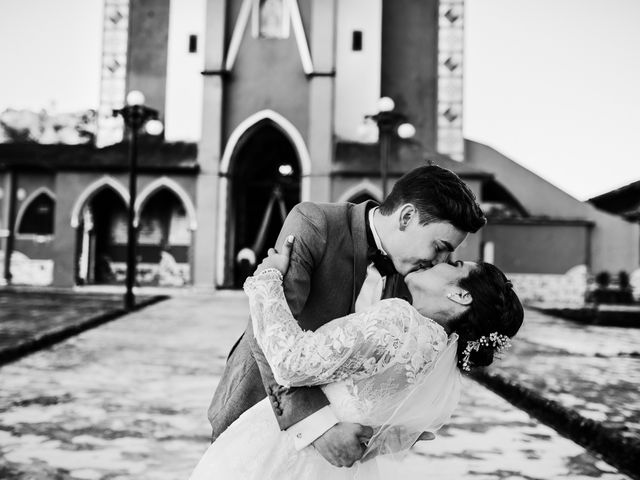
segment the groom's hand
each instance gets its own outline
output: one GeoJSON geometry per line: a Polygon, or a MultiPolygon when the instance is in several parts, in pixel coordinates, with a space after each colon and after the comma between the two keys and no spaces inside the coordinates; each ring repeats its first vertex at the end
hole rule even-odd
{"type": "Polygon", "coordinates": [[[314,442],[313,445],[316,449],[328,462],[337,467],[350,467],[361,458],[366,448],[366,444],[373,434],[373,428],[354,423],[341,422],[332,427],[314,442]]]}

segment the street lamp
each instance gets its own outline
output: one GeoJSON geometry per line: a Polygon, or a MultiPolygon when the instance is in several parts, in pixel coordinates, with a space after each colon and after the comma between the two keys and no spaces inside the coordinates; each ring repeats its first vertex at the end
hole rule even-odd
{"type": "Polygon", "coordinates": [[[158,119],[158,111],[144,105],[145,98],[142,92],[134,90],[129,93],[126,98],[127,105],[120,109],[113,109],[113,116],[122,116],[129,133],[129,159],[130,163],[129,180],[129,201],[128,212],[126,290],[124,298],[125,309],[129,311],[135,307],[135,301],[133,290],[136,274],[136,228],[134,224],[137,177],[137,144],[138,134],[144,125],[147,133],[154,135],[162,134],[163,126],[158,119]]]}
{"type": "Polygon", "coordinates": [[[380,168],[383,198],[387,197],[387,180],[390,151],[391,138],[394,133],[399,137],[403,139],[408,139],[413,137],[416,132],[415,127],[411,124],[406,122],[406,117],[400,113],[394,112],[395,102],[389,97],[382,97],[377,102],[378,113],[373,115],[366,115],[365,119],[372,120],[377,124],[379,132],[380,158],[380,168]]]}

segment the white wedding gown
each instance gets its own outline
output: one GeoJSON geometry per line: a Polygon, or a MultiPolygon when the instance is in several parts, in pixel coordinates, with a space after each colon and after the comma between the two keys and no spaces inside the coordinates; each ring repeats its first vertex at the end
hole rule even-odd
{"type": "Polygon", "coordinates": [[[460,374],[457,368],[457,335],[448,336],[441,326],[420,314],[406,301],[398,299],[383,300],[366,310],[329,322],[314,332],[302,331],[290,312],[283,293],[281,274],[270,268],[246,281],[244,290],[248,293],[255,336],[272,368],[277,382],[286,387],[320,385],[338,419],[374,427],[374,435],[362,461],[350,468],[334,468],[311,445],[297,452],[290,434],[280,430],[268,400],[264,399],[240,416],[208,449],[191,475],[190,480],[234,479],[282,480],[403,478],[401,454],[407,451],[423,431],[436,431],[448,420],[459,399],[460,389],[460,374]]]}

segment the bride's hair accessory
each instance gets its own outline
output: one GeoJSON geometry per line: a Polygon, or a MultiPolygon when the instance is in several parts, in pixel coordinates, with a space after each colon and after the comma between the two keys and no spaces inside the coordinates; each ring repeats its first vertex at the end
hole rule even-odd
{"type": "Polygon", "coordinates": [[[463,352],[462,365],[462,369],[469,372],[471,369],[470,360],[470,356],[473,351],[479,351],[481,347],[493,347],[496,354],[500,354],[511,346],[511,342],[509,337],[505,335],[501,335],[496,332],[492,332],[489,337],[483,336],[476,340],[468,341],[465,349],[463,352]]]}

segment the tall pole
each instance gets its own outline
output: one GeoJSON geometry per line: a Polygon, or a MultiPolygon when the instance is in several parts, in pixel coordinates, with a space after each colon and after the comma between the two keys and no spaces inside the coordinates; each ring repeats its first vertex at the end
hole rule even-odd
{"type": "Polygon", "coordinates": [[[389,162],[390,148],[390,132],[385,128],[380,127],[379,130],[380,156],[380,166],[382,189],[382,198],[385,199],[387,195],[387,182],[389,162]]]}
{"type": "Polygon", "coordinates": [[[366,115],[365,119],[372,120],[377,124],[379,136],[378,134],[381,187],[383,200],[387,195],[387,185],[392,137],[396,132],[399,138],[406,139],[411,138],[415,133],[415,129],[410,123],[405,123],[405,116],[393,111],[395,104],[391,98],[387,97],[381,97],[378,102],[378,113],[373,115],[366,115]]]}
{"type": "Polygon", "coordinates": [[[15,169],[12,168],[9,172],[8,179],[7,198],[8,196],[7,221],[7,235],[5,244],[4,267],[4,277],[6,285],[10,285],[12,280],[11,265],[11,259],[14,248],[16,211],[17,175],[15,169]]]}
{"type": "Polygon", "coordinates": [[[132,310],[135,306],[135,300],[133,289],[137,274],[136,259],[137,229],[134,224],[137,180],[138,169],[137,162],[138,150],[137,146],[138,134],[141,128],[146,125],[147,134],[158,135],[162,132],[162,125],[158,118],[158,111],[154,109],[144,106],[144,95],[138,91],[131,91],[127,96],[127,105],[120,109],[113,110],[113,116],[122,116],[129,133],[129,160],[130,164],[129,175],[129,199],[127,229],[126,288],[124,300],[126,310],[132,310]]]}
{"type": "Polygon", "coordinates": [[[126,279],[125,308],[130,311],[135,307],[135,299],[133,289],[136,277],[136,247],[137,241],[136,228],[134,224],[137,180],[137,128],[134,126],[129,129],[129,157],[130,161],[129,184],[128,226],[127,233],[127,262],[126,279]]]}

